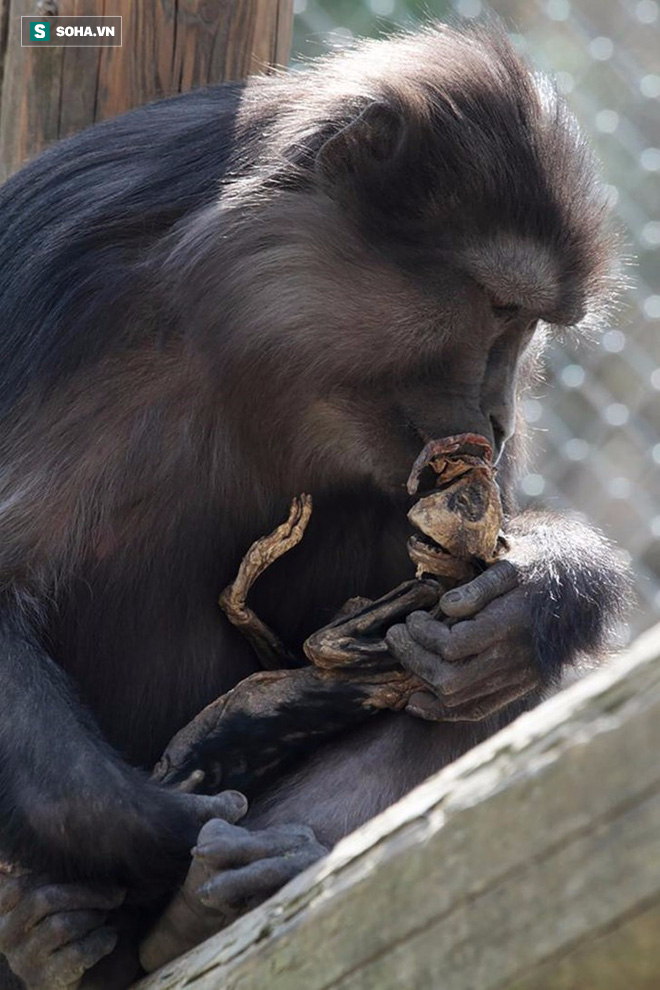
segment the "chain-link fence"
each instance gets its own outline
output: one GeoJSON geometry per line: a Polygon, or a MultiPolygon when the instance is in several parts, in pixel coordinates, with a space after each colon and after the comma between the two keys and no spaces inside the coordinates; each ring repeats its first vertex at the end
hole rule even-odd
{"type": "MultiPolygon", "coordinates": [[[[613,203],[624,228],[630,286],[618,313],[600,339],[576,347],[555,345],[548,357],[547,384],[525,403],[525,415],[535,434],[532,467],[522,483],[523,497],[539,498],[549,506],[573,507],[591,519],[629,553],[637,579],[638,609],[632,620],[633,631],[640,631],[660,618],[660,9],[656,0],[495,0],[489,7],[504,19],[518,45],[536,65],[555,78],[599,152],[613,203]]],[[[377,35],[397,25],[411,26],[433,15],[443,19],[454,12],[470,18],[482,14],[481,0],[406,2],[401,0],[295,0],[294,60],[316,54],[361,35],[377,35]]]]}

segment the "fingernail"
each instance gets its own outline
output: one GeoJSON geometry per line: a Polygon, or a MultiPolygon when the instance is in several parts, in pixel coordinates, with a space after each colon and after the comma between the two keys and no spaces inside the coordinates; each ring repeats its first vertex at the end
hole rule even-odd
{"type": "Polygon", "coordinates": [[[237,812],[246,813],[248,806],[248,800],[243,793],[236,791],[229,791],[225,794],[229,797],[237,812]]]}
{"type": "Polygon", "coordinates": [[[214,893],[213,884],[208,882],[198,888],[197,892],[197,896],[202,905],[208,907],[213,905],[214,893]]]}
{"type": "Polygon", "coordinates": [[[460,601],[463,597],[461,591],[450,591],[444,595],[442,600],[452,603],[460,601]]]}

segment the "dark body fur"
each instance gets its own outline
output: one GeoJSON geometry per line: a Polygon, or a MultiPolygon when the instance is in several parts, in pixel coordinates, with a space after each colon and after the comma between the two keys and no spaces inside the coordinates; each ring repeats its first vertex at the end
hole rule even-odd
{"type": "MultiPolygon", "coordinates": [[[[60,143],[25,168],[0,190],[1,437],[0,568],[4,599],[0,685],[0,827],[5,855],[57,874],[113,878],[136,885],[171,881],[193,837],[174,797],[148,783],[135,767],[148,769],[175,731],[212,699],[258,668],[256,660],[218,612],[217,593],[231,579],[248,544],[285,519],[291,495],[310,490],[316,503],[304,544],[275,565],[256,589],[255,607],[294,650],[351,595],[379,596],[413,574],[406,552],[405,477],[424,440],[467,430],[493,436],[499,447],[513,429],[514,393],[530,375],[534,349],[493,335],[492,304],[522,306],[526,321],[571,324],[596,307],[609,288],[611,246],[592,166],[570,117],[549,90],[543,96],[499,32],[476,29],[443,30],[366,46],[302,74],[201,91],[149,106],[60,143]]],[[[514,532],[534,532],[541,559],[529,567],[538,662],[548,683],[581,652],[596,649],[625,587],[618,566],[600,538],[579,524],[515,516],[511,490],[518,453],[514,437],[499,470],[514,532]]],[[[427,726],[402,717],[388,736],[407,757],[391,776],[400,783],[359,797],[335,793],[342,824],[329,830],[335,838],[473,742],[475,730],[427,726]]],[[[316,781],[307,794],[308,809],[323,786],[316,781]]]]}

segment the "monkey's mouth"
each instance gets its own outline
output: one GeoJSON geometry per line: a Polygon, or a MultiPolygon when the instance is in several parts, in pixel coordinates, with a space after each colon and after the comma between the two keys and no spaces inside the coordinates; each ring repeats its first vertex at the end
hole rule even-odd
{"type": "Polygon", "coordinates": [[[409,538],[407,546],[409,557],[416,566],[418,575],[427,574],[436,577],[446,577],[455,580],[467,580],[473,575],[469,562],[460,560],[424,533],[415,533],[409,538]]]}
{"type": "Polygon", "coordinates": [[[408,541],[408,547],[409,553],[417,558],[426,557],[432,560],[440,559],[443,557],[451,557],[449,551],[444,548],[430,537],[423,533],[416,533],[411,535],[408,541]]]}

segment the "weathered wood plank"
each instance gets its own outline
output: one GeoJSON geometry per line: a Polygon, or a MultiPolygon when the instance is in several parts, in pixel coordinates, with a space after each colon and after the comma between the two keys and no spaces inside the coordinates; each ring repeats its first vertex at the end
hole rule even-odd
{"type": "Polygon", "coordinates": [[[0,104],[2,96],[2,83],[5,57],[8,39],[9,15],[9,6],[10,0],[0,0],[0,104]]]}
{"type": "Polygon", "coordinates": [[[293,0],[155,0],[151,2],[116,0],[108,7],[98,0],[59,0],[55,3],[36,0],[0,0],[0,181],[49,144],[88,125],[154,99],[213,83],[244,78],[250,73],[267,71],[274,65],[286,65],[292,33],[293,0]],[[122,16],[123,46],[102,48],[20,47],[20,16],[56,10],[59,15],[98,15],[104,12],[122,16]]]}
{"type": "Polygon", "coordinates": [[[560,958],[553,959],[533,970],[509,986],[506,990],[598,990],[612,986],[634,990],[658,990],[658,969],[657,946],[660,929],[660,902],[652,907],[640,913],[636,913],[626,922],[602,933],[586,939],[571,952],[560,958]]]}
{"type": "Polygon", "coordinates": [[[546,703],[417,789],[407,798],[340,844],[331,855],[262,907],[138,986],[142,990],[182,988],[240,990],[416,990],[565,990],[598,986],[598,990],[645,990],[660,984],[660,783],[660,629],[608,669],[595,674],[546,703]]]}

